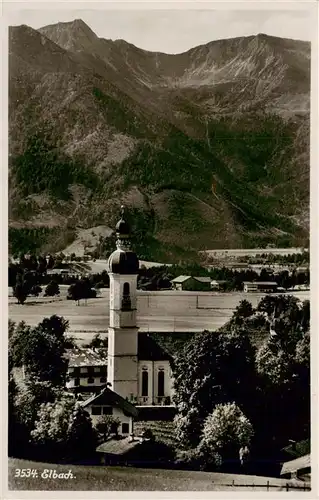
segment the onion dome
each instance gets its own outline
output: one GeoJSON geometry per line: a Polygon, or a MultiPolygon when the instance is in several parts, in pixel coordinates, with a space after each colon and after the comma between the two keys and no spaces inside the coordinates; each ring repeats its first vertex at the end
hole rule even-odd
{"type": "Polygon", "coordinates": [[[116,241],[117,248],[110,256],[108,260],[108,272],[118,274],[123,274],[127,275],[132,274],[137,274],[139,269],[139,261],[135,253],[130,250],[130,228],[128,223],[124,219],[124,208],[122,205],[121,210],[121,218],[116,226],[117,243],[116,241]]]}

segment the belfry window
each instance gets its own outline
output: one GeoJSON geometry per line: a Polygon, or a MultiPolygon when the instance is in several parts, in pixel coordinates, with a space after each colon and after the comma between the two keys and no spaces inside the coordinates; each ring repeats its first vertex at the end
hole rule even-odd
{"type": "Polygon", "coordinates": [[[143,368],[142,373],[142,397],[147,397],[148,395],[148,373],[147,369],[143,368]]]}
{"type": "Polygon", "coordinates": [[[158,372],[158,395],[159,397],[163,397],[164,395],[164,369],[162,368],[160,368],[158,372]]]}
{"type": "Polygon", "coordinates": [[[131,304],[130,291],[130,287],[129,283],[125,282],[123,286],[123,292],[122,305],[122,309],[131,309],[131,304]]]}

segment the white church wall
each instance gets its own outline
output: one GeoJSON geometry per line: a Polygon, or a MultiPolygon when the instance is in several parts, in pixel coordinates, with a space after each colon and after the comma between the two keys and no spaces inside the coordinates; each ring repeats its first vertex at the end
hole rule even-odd
{"type": "Polygon", "coordinates": [[[132,394],[134,398],[137,394],[137,378],[138,374],[137,357],[135,356],[127,356],[123,355],[118,357],[109,356],[108,375],[108,382],[110,382],[112,390],[116,392],[126,399],[132,400],[132,394]]]}
{"type": "Polygon", "coordinates": [[[144,405],[161,404],[165,404],[167,397],[173,398],[173,382],[170,364],[168,360],[157,361],[141,360],[138,364],[138,403],[144,405]],[[159,397],[158,386],[158,374],[160,371],[164,371],[164,394],[159,397]],[[147,396],[143,396],[142,391],[142,380],[144,371],[147,371],[148,375],[148,392],[147,396]]]}
{"type": "Polygon", "coordinates": [[[133,355],[137,355],[138,344],[137,327],[135,330],[134,328],[126,329],[122,328],[118,330],[109,327],[108,336],[108,355],[126,355],[128,354],[133,355]]]}

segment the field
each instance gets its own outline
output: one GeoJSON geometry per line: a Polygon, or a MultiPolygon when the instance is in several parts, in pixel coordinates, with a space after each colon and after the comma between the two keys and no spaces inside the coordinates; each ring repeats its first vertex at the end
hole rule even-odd
{"type": "Polygon", "coordinates": [[[267,489],[267,484],[270,489],[280,491],[293,487],[303,489],[303,484],[299,481],[287,481],[282,479],[243,475],[238,475],[192,471],[160,470],[125,467],[80,466],[47,464],[23,460],[9,459],[8,485],[11,490],[48,490],[101,491],[127,491],[131,490],[140,491],[218,491],[240,489],[259,491],[267,489]],[[58,473],[72,471],[73,479],[45,479],[40,476],[45,469],[54,470],[58,473]],[[14,478],[15,472],[18,469],[31,469],[37,472],[38,478],[14,478]]]}
{"type": "MultiPolygon", "coordinates": [[[[154,292],[146,292],[138,291],[138,325],[141,331],[166,332],[197,332],[205,329],[214,330],[220,327],[231,317],[232,313],[241,300],[245,298],[251,302],[253,306],[257,305],[264,294],[236,292],[230,293],[208,292],[180,292],[176,291],[154,292]]],[[[96,333],[106,334],[109,321],[109,289],[102,289],[100,296],[95,299],[89,299],[86,304],[84,300],[78,305],[73,301],[66,300],[67,286],[60,286],[61,296],[57,298],[28,298],[24,305],[18,305],[9,290],[9,318],[16,322],[24,320],[27,324],[34,325],[38,324],[44,317],[48,317],[54,314],[60,315],[69,321],[70,326],[69,333],[78,339],[79,344],[89,342],[96,333]]],[[[301,291],[291,293],[302,300],[309,299],[310,291],[301,291]]]]}

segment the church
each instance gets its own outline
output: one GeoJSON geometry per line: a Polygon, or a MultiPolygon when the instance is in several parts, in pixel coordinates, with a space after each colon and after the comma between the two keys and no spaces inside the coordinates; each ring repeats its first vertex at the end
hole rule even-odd
{"type": "Polygon", "coordinates": [[[124,219],[124,209],[122,206],[122,215],[116,226],[117,248],[109,257],[107,267],[110,279],[109,305],[110,313],[107,349],[73,349],[68,352],[69,363],[67,388],[86,397],[81,403],[91,415],[93,421],[100,415],[106,414],[116,416],[121,422],[120,433],[126,435],[132,432],[133,418],[137,416],[139,407],[172,406],[173,388],[173,380],[171,366],[172,351],[166,346],[170,334],[156,334],[139,332],[137,325],[137,282],[139,266],[139,260],[130,247],[130,227],[124,219]],[[90,390],[92,395],[88,397],[90,390]]]}

